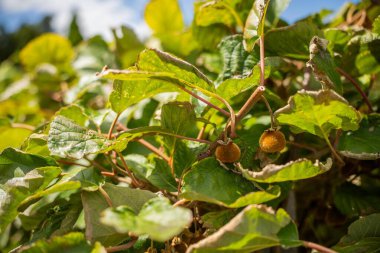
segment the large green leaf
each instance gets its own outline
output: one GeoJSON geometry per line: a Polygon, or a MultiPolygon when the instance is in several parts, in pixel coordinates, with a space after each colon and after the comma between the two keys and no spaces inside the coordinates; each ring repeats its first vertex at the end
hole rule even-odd
{"type": "Polygon", "coordinates": [[[270,1],[268,0],[256,0],[253,5],[251,10],[247,18],[244,29],[244,46],[247,51],[252,51],[254,46],[256,42],[259,38],[264,32],[265,17],[270,1]]]}
{"type": "Polygon", "coordinates": [[[29,172],[36,168],[48,166],[57,166],[55,160],[49,157],[45,157],[38,155],[31,154],[23,151],[11,148],[6,148],[0,155],[0,184],[2,184],[9,180],[15,177],[20,177],[25,176],[29,172]]]}
{"type": "Polygon", "coordinates": [[[332,90],[323,90],[319,91],[300,91],[289,99],[288,105],[276,111],[275,116],[279,124],[290,125],[295,133],[306,132],[316,135],[327,140],[327,138],[332,129],[341,129],[345,131],[358,129],[359,121],[360,123],[360,114],[352,107],[348,105],[347,101],[332,90]]]}
{"type": "Polygon", "coordinates": [[[269,5],[266,11],[266,22],[270,22],[268,23],[272,26],[270,27],[275,27],[277,24],[280,18],[281,13],[286,10],[291,1],[292,0],[270,0],[269,3],[269,5]]]}
{"type": "Polygon", "coordinates": [[[104,69],[98,76],[104,78],[122,80],[130,81],[137,80],[159,80],[163,82],[168,82],[172,84],[183,86],[193,89],[197,89],[203,92],[212,93],[215,89],[212,82],[201,72],[194,66],[189,63],[167,53],[154,49],[147,49],[140,53],[137,64],[136,65],[137,69],[121,70],[104,69]]]}
{"type": "MultiPolygon", "coordinates": [[[[92,242],[98,241],[105,245],[105,246],[118,244],[125,240],[127,236],[125,234],[121,234],[111,227],[101,224],[100,219],[101,213],[110,206],[99,191],[82,191],[82,200],[84,211],[84,215],[86,226],[86,239],[92,242]]],[[[113,184],[106,183],[103,187],[104,191],[108,194],[114,206],[126,205],[129,208],[135,212],[139,212],[146,201],[157,196],[153,193],[145,190],[133,189],[126,187],[113,185],[113,184]]]]}
{"type": "Polygon", "coordinates": [[[112,142],[96,132],[96,131],[87,129],[78,125],[73,121],[65,117],[61,116],[56,116],[53,120],[50,125],[50,129],[48,139],[48,147],[53,155],[57,155],[63,157],[67,157],[79,159],[86,155],[100,152],[104,152],[108,149],[112,142]]]}
{"type": "Polygon", "coordinates": [[[241,20],[236,20],[236,14],[232,1],[226,0],[221,0],[219,1],[207,1],[196,3],[195,8],[195,16],[194,20],[196,25],[205,27],[216,24],[223,24],[229,27],[233,27],[237,21],[239,22],[241,20]]]}
{"type": "Polygon", "coordinates": [[[17,209],[23,200],[28,197],[41,191],[47,187],[51,181],[58,177],[61,172],[60,167],[42,167],[30,171],[24,175],[10,179],[0,188],[0,232],[3,232],[6,226],[15,219],[18,213],[17,209]]]}
{"type": "Polygon", "coordinates": [[[192,222],[192,212],[188,209],[181,207],[173,207],[168,199],[162,197],[158,197],[150,200],[146,203],[144,205],[138,213],[126,206],[122,206],[115,208],[109,208],[103,212],[101,220],[103,223],[113,227],[117,232],[124,233],[130,232],[136,236],[147,235],[153,240],[164,242],[178,234],[192,222]]]}
{"type": "Polygon", "coordinates": [[[374,213],[375,212],[379,212],[380,210],[378,203],[380,203],[380,197],[377,196],[356,185],[348,183],[346,183],[336,188],[334,194],[334,203],[338,210],[349,217],[357,216],[374,213]]]}
{"type": "Polygon", "coordinates": [[[292,161],[284,165],[279,165],[271,164],[266,166],[260,171],[256,172],[245,169],[239,168],[245,178],[249,180],[266,183],[282,182],[287,181],[292,181],[304,179],[313,177],[326,172],[331,168],[332,162],[330,158],[325,165],[317,161],[313,164],[310,160],[304,159],[298,159],[300,160],[292,161]]]}
{"type": "MultiPolygon", "coordinates": [[[[196,123],[196,117],[193,106],[187,102],[171,102],[162,106],[161,111],[161,125],[163,129],[166,129],[177,135],[186,135],[187,132],[195,127],[196,123]]],[[[176,146],[177,141],[178,143],[178,138],[174,137],[165,137],[165,143],[169,149],[172,154],[176,146]]]]}
{"type": "Polygon", "coordinates": [[[174,177],[171,173],[171,169],[167,162],[161,159],[155,158],[153,162],[149,162],[146,157],[136,154],[132,154],[125,157],[126,162],[129,168],[136,174],[138,178],[145,179],[153,185],[160,189],[164,189],[168,191],[173,192],[177,191],[177,184],[174,177]]]}
{"type": "Polygon", "coordinates": [[[170,32],[178,32],[184,29],[184,24],[182,14],[177,0],[152,0],[146,5],[145,12],[145,20],[150,27],[156,34],[160,34],[170,32]]]}
{"type": "Polygon", "coordinates": [[[15,128],[10,125],[6,124],[8,125],[0,125],[0,139],[2,140],[0,144],[0,152],[7,148],[13,147],[14,148],[19,148],[21,145],[25,140],[32,132],[32,130],[21,128],[15,128]]]}
{"type": "Polygon", "coordinates": [[[370,114],[361,121],[359,129],[355,131],[350,131],[346,132],[339,138],[339,142],[337,148],[340,154],[352,158],[363,160],[375,160],[380,158],[380,114],[370,114]]]}
{"type": "Polygon", "coordinates": [[[310,58],[306,65],[310,66],[313,69],[314,75],[316,79],[321,83],[323,88],[331,88],[335,89],[338,93],[342,94],[343,92],[342,81],[341,83],[340,76],[336,70],[336,66],[332,57],[328,51],[327,52],[327,47],[328,41],[317,36],[314,36],[310,42],[310,48],[309,46],[310,54],[310,58]]]}
{"type": "Polygon", "coordinates": [[[185,174],[181,191],[181,197],[191,200],[197,200],[216,204],[232,208],[236,208],[252,204],[259,204],[277,198],[280,193],[280,189],[277,187],[270,188],[266,191],[258,191],[253,184],[239,175],[229,171],[222,167],[215,158],[208,158],[202,160],[194,165],[189,172],[185,174]]]}
{"type": "Polygon", "coordinates": [[[243,37],[240,35],[235,35],[224,38],[220,44],[219,43],[220,52],[223,58],[223,70],[220,74],[218,78],[219,81],[223,81],[231,78],[235,78],[240,79],[248,76],[251,74],[253,66],[259,61],[259,57],[257,52],[248,53],[248,52],[244,50],[243,43],[243,37]]]}
{"type": "Polygon", "coordinates": [[[359,253],[374,252],[378,252],[380,245],[380,214],[376,213],[371,215],[359,218],[359,219],[351,224],[348,229],[348,234],[341,239],[340,241],[333,249],[339,252],[344,253],[359,253]]]}
{"type": "Polygon", "coordinates": [[[192,253],[232,252],[245,252],[247,253],[275,246],[281,245],[282,243],[295,246],[300,245],[297,231],[288,227],[293,225],[290,217],[283,209],[279,209],[276,213],[271,209],[263,206],[250,205],[237,215],[224,226],[215,233],[195,244],[191,245],[187,252],[192,253]]]}
{"type": "Polygon", "coordinates": [[[49,33],[36,38],[27,44],[20,53],[20,58],[22,63],[27,69],[32,70],[37,67],[41,64],[48,63],[53,65],[58,68],[65,67],[70,64],[74,56],[74,52],[71,46],[70,41],[63,37],[57,34],[49,33]]]}
{"type": "Polygon", "coordinates": [[[313,22],[307,21],[302,21],[290,26],[272,29],[265,34],[265,50],[274,55],[293,58],[298,59],[309,59],[309,44],[312,38],[315,36],[323,37],[323,34],[313,22]]]}
{"type": "Polygon", "coordinates": [[[41,240],[34,242],[29,245],[23,246],[16,252],[29,253],[43,253],[54,252],[58,251],[64,253],[104,253],[105,249],[97,242],[93,247],[87,243],[83,234],[78,232],[74,232],[61,236],[55,236],[48,240],[41,240]]]}
{"type": "Polygon", "coordinates": [[[120,113],[122,112],[130,106],[137,103],[145,98],[149,98],[157,94],[165,92],[172,92],[180,90],[169,83],[158,80],[147,79],[145,80],[123,80],[125,81],[118,80],[114,80],[113,86],[113,90],[110,95],[109,100],[112,108],[115,112],[120,113]]]}
{"type": "Polygon", "coordinates": [[[360,74],[375,74],[380,72],[380,56],[379,58],[380,52],[380,35],[371,33],[367,33],[352,39],[348,44],[360,44],[360,49],[355,59],[355,64],[360,74]]]}

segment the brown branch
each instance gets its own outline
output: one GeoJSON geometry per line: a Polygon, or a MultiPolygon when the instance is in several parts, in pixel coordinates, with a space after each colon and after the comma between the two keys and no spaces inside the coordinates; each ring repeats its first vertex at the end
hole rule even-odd
{"type": "Polygon", "coordinates": [[[324,246],[320,245],[316,243],[306,241],[302,241],[303,245],[304,246],[308,248],[309,248],[319,251],[317,252],[326,253],[337,253],[337,252],[331,249],[324,246]]]}
{"type": "Polygon", "coordinates": [[[12,123],[11,126],[13,128],[20,128],[29,130],[34,131],[35,129],[35,127],[31,125],[20,123],[12,123]]]}
{"type": "Polygon", "coordinates": [[[130,242],[129,242],[126,244],[110,247],[106,248],[106,251],[110,253],[111,252],[116,252],[126,250],[132,247],[133,247],[137,240],[137,238],[132,239],[130,242]]]}
{"type": "Polygon", "coordinates": [[[170,158],[160,150],[147,141],[143,139],[140,139],[136,141],[138,142],[144,146],[148,149],[162,158],[167,162],[171,161],[170,160],[170,158]]]}
{"type": "Polygon", "coordinates": [[[260,85],[265,86],[265,56],[264,39],[264,35],[263,33],[260,37],[260,85]]]}
{"type": "Polygon", "coordinates": [[[120,113],[118,113],[112,123],[109,130],[108,135],[108,139],[111,139],[112,137],[112,133],[115,126],[118,121],[119,115],[120,117],[120,113]]]}
{"type": "Polygon", "coordinates": [[[99,186],[99,188],[98,188],[100,193],[101,193],[104,198],[109,206],[112,207],[113,207],[113,204],[111,199],[108,194],[102,187],[103,186],[99,186]]]}
{"type": "Polygon", "coordinates": [[[117,153],[122,163],[125,170],[128,174],[129,178],[130,177],[132,181],[132,185],[136,187],[141,187],[141,185],[136,179],[133,174],[129,169],[128,165],[127,165],[125,160],[122,154],[118,152],[117,153]]]}
{"type": "Polygon", "coordinates": [[[353,84],[356,89],[360,94],[362,97],[364,101],[367,105],[370,112],[373,112],[373,108],[367,96],[361,88],[358,82],[346,72],[342,69],[338,67],[336,68],[337,72],[338,72],[353,84]]]}
{"type": "Polygon", "coordinates": [[[237,114],[236,118],[238,122],[239,121],[252,109],[252,108],[261,97],[265,90],[265,87],[261,85],[259,85],[251,95],[246,102],[241,108],[237,114]]]}

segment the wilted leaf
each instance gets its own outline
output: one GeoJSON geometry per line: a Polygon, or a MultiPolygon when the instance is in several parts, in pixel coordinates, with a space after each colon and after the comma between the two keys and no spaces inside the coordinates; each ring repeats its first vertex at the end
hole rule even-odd
{"type": "Polygon", "coordinates": [[[108,149],[112,142],[96,132],[96,131],[87,129],[78,125],[73,121],[65,117],[61,116],[56,116],[50,125],[50,129],[48,139],[48,147],[53,155],[57,155],[63,157],[69,157],[79,159],[86,155],[100,152],[104,152],[108,149]]]}
{"type": "Polygon", "coordinates": [[[337,68],[332,57],[328,51],[327,52],[327,47],[328,41],[324,39],[314,36],[310,42],[309,50],[310,52],[310,58],[308,62],[307,61],[307,66],[311,67],[314,73],[315,78],[321,83],[323,88],[332,88],[342,95],[343,89],[341,79],[340,81],[340,76],[335,69],[337,68]]]}
{"type": "Polygon", "coordinates": [[[247,18],[244,29],[244,46],[245,50],[250,51],[248,52],[252,51],[254,46],[256,42],[259,38],[264,32],[265,17],[270,1],[268,0],[256,0],[253,5],[251,10],[247,18]]]}
{"type": "Polygon", "coordinates": [[[247,253],[274,246],[281,245],[282,238],[287,238],[286,244],[289,245],[292,241],[295,246],[299,245],[298,237],[298,233],[293,233],[293,231],[285,231],[285,234],[282,230],[292,223],[291,219],[287,213],[282,209],[280,209],[275,213],[272,209],[262,206],[250,205],[237,215],[228,223],[212,235],[193,245],[188,249],[187,253],[192,253],[233,252],[245,252],[247,253]]]}
{"type": "Polygon", "coordinates": [[[355,131],[346,132],[339,138],[339,142],[337,148],[340,154],[352,158],[363,160],[374,160],[380,158],[380,114],[370,114],[365,118],[361,121],[359,129],[355,131]]]}
{"type": "Polygon", "coordinates": [[[258,191],[253,184],[239,175],[228,171],[219,165],[218,161],[213,158],[208,158],[202,160],[194,165],[188,173],[186,173],[183,179],[183,183],[181,197],[191,200],[197,200],[216,204],[232,208],[236,208],[252,204],[259,204],[277,198],[280,193],[279,187],[274,187],[270,188],[266,191],[258,191]]]}
{"type": "Polygon", "coordinates": [[[376,252],[380,247],[380,214],[378,213],[367,216],[359,218],[359,219],[351,224],[348,229],[348,234],[342,238],[340,241],[333,249],[339,252],[346,253],[357,253],[376,252]]]}
{"type": "Polygon", "coordinates": [[[327,160],[326,164],[323,164],[317,161],[313,164],[310,160],[304,159],[298,159],[300,160],[292,161],[283,165],[279,165],[271,164],[266,166],[260,171],[256,172],[245,169],[239,168],[245,178],[249,180],[266,183],[282,182],[287,181],[292,181],[304,179],[313,177],[318,175],[324,173],[330,169],[332,165],[331,159],[327,160]]]}
{"type": "Polygon", "coordinates": [[[105,224],[111,226],[121,233],[125,233],[130,232],[138,236],[141,235],[148,235],[152,240],[161,241],[163,242],[173,237],[178,234],[192,222],[192,212],[188,209],[180,207],[173,207],[168,199],[160,197],[149,200],[142,208],[138,214],[127,206],[122,206],[115,208],[109,208],[103,212],[101,220],[105,224]]]}
{"type": "Polygon", "coordinates": [[[295,133],[306,132],[313,134],[325,139],[333,129],[341,129],[345,131],[358,129],[358,127],[360,120],[360,114],[352,107],[348,105],[347,101],[336,93],[330,90],[312,91],[304,91],[300,91],[289,99],[288,105],[276,111],[275,116],[279,124],[290,125],[295,133]]]}

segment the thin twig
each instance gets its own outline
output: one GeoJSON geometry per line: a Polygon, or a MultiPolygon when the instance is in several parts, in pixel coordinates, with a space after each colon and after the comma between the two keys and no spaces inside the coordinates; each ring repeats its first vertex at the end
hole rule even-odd
{"type": "Polygon", "coordinates": [[[323,132],[322,133],[324,138],[328,146],[333,154],[342,165],[346,164],[345,163],[338,153],[337,153],[335,149],[332,145],[327,135],[323,132]]]}
{"type": "Polygon", "coordinates": [[[20,123],[12,123],[11,126],[13,128],[20,128],[29,130],[34,131],[35,129],[35,127],[31,125],[20,123]]]}
{"type": "Polygon", "coordinates": [[[125,160],[122,154],[118,152],[117,153],[123,165],[125,170],[128,174],[128,175],[131,179],[132,181],[132,185],[134,185],[136,187],[141,187],[141,185],[136,179],[133,174],[129,169],[128,165],[127,165],[125,160]]]}
{"type": "Polygon", "coordinates": [[[187,202],[188,202],[190,201],[186,199],[183,199],[179,200],[173,204],[174,207],[181,206],[185,204],[187,202]]]}
{"type": "Polygon", "coordinates": [[[373,108],[367,96],[361,88],[358,82],[346,72],[342,69],[338,67],[335,69],[343,76],[353,84],[356,89],[360,94],[362,97],[364,101],[367,105],[370,112],[373,112],[373,108]]]}
{"type": "Polygon", "coordinates": [[[120,117],[120,113],[118,113],[112,123],[109,130],[108,135],[108,139],[111,139],[112,137],[112,133],[115,126],[118,121],[119,115],[120,117]]]}
{"type": "Polygon", "coordinates": [[[108,194],[102,187],[103,186],[99,186],[99,191],[102,195],[110,207],[113,207],[113,204],[111,199],[108,194]]]}
{"type": "Polygon", "coordinates": [[[193,92],[180,85],[177,85],[177,87],[189,94],[195,98],[201,101],[211,107],[217,110],[223,114],[228,117],[230,117],[230,113],[219,107],[210,102],[193,92]]]}
{"type": "Polygon", "coordinates": [[[265,56],[264,39],[264,35],[263,33],[260,37],[260,85],[266,86],[265,85],[265,56]]]}
{"type": "Polygon", "coordinates": [[[143,139],[140,139],[136,141],[138,142],[144,146],[148,149],[162,158],[167,162],[171,161],[170,160],[170,158],[160,150],[147,141],[143,139]]]}
{"type": "Polygon", "coordinates": [[[265,90],[265,87],[260,85],[255,90],[251,95],[246,102],[241,108],[237,114],[237,118],[236,116],[237,121],[240,121],[252,108],[261,97],[265,90]]]}
{"type": "Polygon", "coordinates": [[[302,241],[303,245],[304,246],[308,248],[310,248],[318,251],[322,253],[337,253],[337,252],[331,249],[324,246],[320,245],[316,243],[306,241],[302,241]]]}
{"type": "Polygon", "coordinates": [[[129,242],[126,244],[110,247],[106,248],[106,251],[110,253],[110,252],[114,252],[126,250],[132,247],[133,247],[137,240],[137,238],[135,238],[133,239],[129,242]]]}
{"type": "Polygon", "coordinates": [[[265,97],[266,96],[262,95],[261,98],[264,102],[270,114],[271,126],[272,130],[273,129],[275,128],[275,123],[274,119],[273,112],[269,103],[265,97]]]}

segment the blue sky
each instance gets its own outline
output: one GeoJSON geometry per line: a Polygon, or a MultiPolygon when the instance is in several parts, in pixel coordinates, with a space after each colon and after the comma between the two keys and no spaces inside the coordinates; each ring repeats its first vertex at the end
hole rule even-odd
{"type": "MultiPolygon", "coordinates": [[[[96,34],[100,34],[109,39],[111,38],[110,28],[114,27],[118,27],[122,24],[128,25],[134,28],[141,38],[149,35],[150,31],[143,19],[144,8],[148,0],[49,0],[0,0],[0,23],[6,26],[7,29],[11,31],[17,29],[21,24],[38,22],[44,15],[49,14],[53,15],[53,28],[60,33],[66,33],[71,17],[73,11],[77,11],[79,15],[79,20],[83,33],[88,37],[96,34]]],[[[348,0],[292,0],[287,10],[282,14],[282,18],[291,23],[321,9],[328,9],[336,11],[348,0]]],[[[191,21],[193,13],[193,0],[179,0],[187,24],[191,21]]]]}

